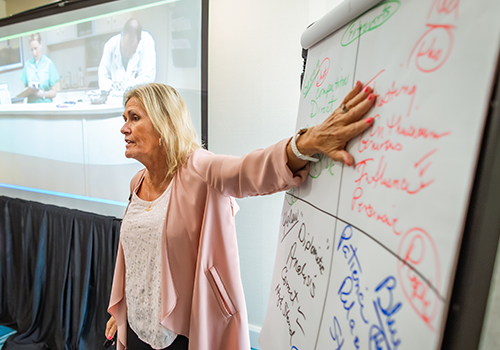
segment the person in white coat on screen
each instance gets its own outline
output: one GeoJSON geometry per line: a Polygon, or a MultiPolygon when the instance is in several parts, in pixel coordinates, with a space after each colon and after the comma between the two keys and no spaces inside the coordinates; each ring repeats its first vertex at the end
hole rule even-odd
{"type": "Polygon", "coordinates": [[[98,71],[99,89],[108,91],[112,90],[117,91],[124,91],[140,84],[154,82],[156,75],[156,56],[154,38],[147,32],[142,30],[142,26],[138,20],[132,18],[127,21],[124,26],[121,33],[110,38],[105,44],[102,57],[99,66],[98,71]]]}

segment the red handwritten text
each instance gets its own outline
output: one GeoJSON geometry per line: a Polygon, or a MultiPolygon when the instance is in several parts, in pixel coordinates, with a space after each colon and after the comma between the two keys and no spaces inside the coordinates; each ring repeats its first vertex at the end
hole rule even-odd
{"type": "Polygon", "coordinates": [[[458,19],[459,15],[459,11],[458,13],[459,8],[460,0],[434,0],[428,15],[428,19],[430,17],[433,11],[436,11],[438,15],[439,14],[443,14],[450,15],[453,11],[455,15],[455,19],[458,19]]]}
{"type": "MultiPolygon", "coordinates": [[[[373,126],[366,131],[362,133],[360,140],[358,143],[358,151],[361,153],[367,150],[376,151],[391,151],[389,150],[397,151],[401,151],[403,147],[399,142],[394,144],[388,139],[384,139],[384,126],[377,125],[375,128],[373,126]],[[383,139],[383,141],[378,142],[372,139],[375,138],[383,139]]],[[[379,118],[378,114],[373,118],[379,118]]]]}
{"type": "MultiPolygon", "coordinates": [[[[416,185],[405,177],[401,178],[393,178],[385,176],[388,163],[386,162],[384,157],[381,157],[378,164],[377,169],[374,175],[370,175],[367,169],[368,163],[374,161],[372,158],[366,159],[356,164],[355,169],[360,176],[354,181],[359,185],[362,185],[363,181],[369,185],[373,184],[373,188],[377,187],[377,184],[389,189],[393,189],[405,192],[408,194],[413,195],[419,192],[429,186],[434,182],[434,179],[426,180],[420,179],[419,183],[416,185]]],[[[418,175],[421,179],[430,164],[425,164],[423,171],[418,172],[418,175]]],[[[415,168],[422,164],[419,160],[416,164],[415,168]]]]}
{"type": "Polygon", "coordinates": [[[412,50],[408,60],[407,66],[409,66],[413,58],[417,67],[420,71],[427,73],[433,72],[440,68],[447,60],[451,53],[453,47],[454,39],[453,31],[455,27],[451,25],[438,25],[426,24],[429,28],[418,41],[412,50]]]}
{"type": "MultiPolygon", "coordinates": [[[[362,87],[365,88],[366,86],[370,86],[372,83],[373,82],[375,81],[378,76],[384,72],[385,72],[385,69],[384,69],[379,72],[362,87]]],[[[375,84],[374,85],[373,83],[372,88],[375,89],[375,84]]]]}
{"type": "Polygon", "coordinates": [[[412,87],[406,86],[396,87],[394,81],[391,88],[386,92],[384,96],[380,95],[382,97],[378,101],[377,107],[380,107],[393,101],[395,97],[397,97],[401,95],[405,95],[411,97],[407,114],[408,117],[411,112],[415,96],[416,91],[416,87],[414,84],[412,87]]]}
{"type": "Polygon", "coordinates": [[[435,332],[435,327],[431,324],[436,317],[439,309],[438,293],[430,292],[430,285],[434,284],[434,288],[438,291],[440,284],[440,272],[439,255],[435,244],[432,238],[426,231],[421,228],[412,228],[404,234],[398,248],[398,256],[402,257],[403,261],[398,262],[398,274],[400,283],[405,296],[418,316],[422,319],[431,330],[435,332]],[[413,270],[417,269],[426,276],[430,276],[427,281],[413,270]]]}
{"type": "Polygon", "coordinates": [[[363,190],[361,187],[357,187],[353,193],[351,210],[356,210],[360,213],[364,214],[369,218],[379,221],[392,229],[393,233],[399,236],[402,232],[397,230],[396,225],[398,222],[398,218],[391,218],[387,215],[382,213],[378,213],[372,205],[364,202],[360,200],[363,194],[363,190]]]}
{"type": "Polygon", "coordinates": [[[325,58],[321,64],[319,69],[318,76],[316,83],[316,86],[319,87],[322,85],[326,78],[328,74],[330,67],[330,60],[327,56],[327,58],[325,58]]]}
{"type": "Polygon", "coordinates": [[[386,122],[386,124],[389,129],[389,134],[393,130],[399,135],[415,139],[421,138],[424,139],[439,139],[446,136],[450,135],[452,131],[448,131],[440,133],[430,130],[426,128],[420,128],[412,126],[404,127],[401,124],[401,115],[396,119],[394,115],[391,119],[386,122]]]}

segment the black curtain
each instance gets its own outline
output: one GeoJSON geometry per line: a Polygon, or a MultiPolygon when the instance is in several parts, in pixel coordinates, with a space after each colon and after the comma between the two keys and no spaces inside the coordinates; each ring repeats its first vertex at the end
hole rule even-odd
{"type": "Polygon", "coordinates": [[[107,311],[119,238],[120,219],[17,199],[0,196],[0,324],[15,329],[17,333],[8,338],[3,349],[103,349],[105,325],[109,317],[107,311]]]}

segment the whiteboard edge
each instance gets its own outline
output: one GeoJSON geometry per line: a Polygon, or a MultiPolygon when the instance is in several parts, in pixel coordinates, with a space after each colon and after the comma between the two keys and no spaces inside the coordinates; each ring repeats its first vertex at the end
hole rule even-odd
{"type": "Polygon", "coordinates": [[[301,44],[304,49],[308,49],[332,33],[368,10],[372,7],[381,2],[381,0],[345,0],[325,15],[306,29],[301,37],[301,44]]]}

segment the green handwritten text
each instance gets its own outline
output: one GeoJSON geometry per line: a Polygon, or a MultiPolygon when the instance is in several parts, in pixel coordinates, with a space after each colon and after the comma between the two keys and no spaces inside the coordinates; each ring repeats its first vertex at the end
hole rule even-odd
{"type": "Polygon", "coordinates": [[[328,173],[332,176],[334,175],[333,170],[334,164],[335,166],[334,161],[327,156],[323,154],[319,154],[319,157],[320,161],[318,162],[311,162],[310,164],[309,177],[313,178],[315,179],[319,177],[323,171],[324,170],[328,170],[328,173]]]}
{"type": "Polygon", "coordinates": [[[310,118],[315,117],[318,113],[325,114],[331,114],[333,111],[334,104],[337,100],[337,99],[334,93],[338,89],[343,87],[347,85],[349,81],[349,75],[345,76],[341,76],[337,78],[335,82],[327,85],[328,86],[317,88],[315,95],[315,99],[310,100],[311,105],[311,109],[310,118]]]}
{"type": "Polygon", "coordinates": [[[376,6],[353,21],[347,28],[342,38],[341,43],[343,47],[348,45],[364,34],[377,28],[383,24],[395,13],[396,13],[400,6],[400,0],[388,0],[376,6]]]}
{"type": "Polygon", "coordinates": [[[285,198],[288,204],[291,206],[297,202],[297,198],[299,195],[299,188],[293,188],[286,192],[291,195],[286,195],[285,198]]]}
{"type": "Polygon", "coordinates": [[[316,78],[319,72],[320,66],[320,62],[318,59],[316,66],[313,71],[310,77],[307,81],[302,90],[303,96],[305,99],[313,85],[316,78]]]}

